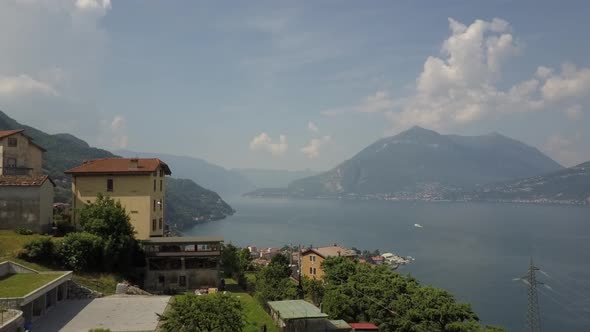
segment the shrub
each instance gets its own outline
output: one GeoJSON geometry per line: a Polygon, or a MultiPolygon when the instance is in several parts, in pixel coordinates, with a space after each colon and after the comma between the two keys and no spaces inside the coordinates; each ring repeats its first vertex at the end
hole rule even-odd
{"type": "Polygon", "coordinates": [[[59,248],[59,255],[62,265],[67,268],[77,271],[85,271],[100,268],[102,259],[103,242],[101,238],[95,235],[84,232],[79,233],[68,233],[63,239],[59,248]]]}
{"type": "Polygon", "coordinates": [[[55,246],[53,242],[49,236],[44,236],[33,240],[24,245],[23,248],[24,250],[18,255],[27,260],[44,263],[52,262],[55,256],[55,246]]]}
{"type": "Polygon", "coordinates": [[[33,233],[33,231],[27,228],[24,228],[20,227],[15,229],[14,232],[21,235],[32,235],[33,233]]]}

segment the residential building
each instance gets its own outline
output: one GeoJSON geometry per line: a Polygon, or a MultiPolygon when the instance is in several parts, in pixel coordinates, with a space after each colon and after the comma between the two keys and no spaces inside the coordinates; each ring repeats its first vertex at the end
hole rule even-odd
{"type": "Polygon", "coordinates": [[[155,292],[184,291],[205,288],[218,287],[221,250],[223,237],[160,237],[142,241],[146,257],[146,264],[144,282],[144,288],[149,291],[155,292]]]}
{"type": "Polygon", "coordinates": [[[269,301],[268,306],[270,310],[270,315],[281,332],[287,332],[332,331],[347,332],[351,331],[351,327],[344,320],[329,320],[328,315],[312,304],[303,300],[287,300],[283,301],[269,301]]]}
{"type": "MultiPolygon", "coordinates": [[[[168,165],[159,159],[117,158],[106,158],[86,161],[81,165],[64,172],[72,176],[72,186],[73,198],[72,202],[74,211],[95,200],[98,193],[119,201],[130,216],[131,222],[136,232],[136,239],[147,239],[151,237],[160,237],[164,235],[165,217],[164,213],[165,195],[165,175],[172,175],[168,165]]],[[[78,215],[73,214],[74,225],[77,224],[78,215]]]]}
{"type": "Polygon", "coordinates": [[[42,175],[42,155],[45,150],[40,146],[33,142],[32,138],[24,134],[24,129],[19,129],[15,130],[4,130],[0,131],[0,175],[42,175]]]}
{"type": "Polygon", "coordinates": [[[53,225],[53,212],[54,190],[55,185],[51,179],[46,175],[29,176],[21,175],[2,175],[0,178],[0,229],[7,229],[26,228],[38,233],[49,233],[53,225]]]}
{"type": "Polygon", "coordinates": [[[324,274],[321,264],[327,257],[336,257],[340,256],[347,257],[354,259],[357,255],[355,251],[342,247],[336,244],[330,246],[304,249],[301,253],[301,274],[313,279],[321,279],[324,274]]]}

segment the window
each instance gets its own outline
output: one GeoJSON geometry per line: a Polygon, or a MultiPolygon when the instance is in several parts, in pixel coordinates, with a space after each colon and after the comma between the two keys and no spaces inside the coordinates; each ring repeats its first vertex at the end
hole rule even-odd
{"type": "Polygon", "coordinates": [[[8,147],[17,147],[17,142],[18,142],[16,137],[9,137],[8,140],[8,147]]]}
{"type": "Polygon", "coordinates": [[[310,272],[308,273],[313,274],[313,269],[314,268],[310,267],[310,272]]]}
{"type": "Polygon", "coordinates": [[[113,187],[114,189],[113,183],[113,179],[107,179],[107,192],[113,192],[113,187]]]}
{"type": "Polygon", "coordinates": [[[158,280],[160,284],[164,284],[165,282],[165,277],[163,275],[159,275],[158,280]]]}
{"type": "Polygon", "coordinates": [[[152,221],[152,231],[156,231],[157,221],[158,220],[154,219],[152,221]]]}
{"type": "Polygon", "coordinates": [[[153,211],[156,211],[156,200],[153,200],[153,211]]]}
{"type": "Polygon", "coordinates": [[[160,171],[160,177],[163,177],[164,173],[163,169],[160,169],[159,173],[160,171]]]}
{"type": "Polygon", "coordinates": [[[153,183],[153,190],[155,193],[156,189],[156,181],[154,178],[153,183]]]}
{"type": "Polygon", "coordinates": [[[4,167],[9,168],[16,168],[16,159],[12,158],[7,158],[6,161],[6,166],[4,167]]]}
{"type": "Polygon", "coordinates": [[[186,276],[179,276],[179,286],[182,287],[186,287],[186,276]]]}
{"type": "Polygon", "coordinates": [[[160,192],[162,192],[163,186],[163,180],[160,180],[160,192]]]}
{"type": "Polygon", "coordinates": [[[317,258],[313,255],[311,255],[310,258],[310,262],[315,262],[316,261],[315,258],[317,258]]]}
{"type": "Polygon", "coordinates": [[[316,275],[316,269],[314,266],[313,271],[313,275],[316,275]]]}
{"type": "Polygon", "coordinates": [[[163,220],[161,217],[159,220],[159,229],[162,229],[163,227],[163,220]]]}

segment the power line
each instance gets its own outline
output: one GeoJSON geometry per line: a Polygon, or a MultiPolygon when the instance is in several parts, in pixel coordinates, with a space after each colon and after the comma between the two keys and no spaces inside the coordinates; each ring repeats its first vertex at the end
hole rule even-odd
{"type": "Polygon", "coordinates": [[[544,292],[543,290],[539,290],[539,292],[552,301],[558,305],[563,309],[567,311],[576,316],[584,321],[588,324],[590,324],[590,318],[586,317],[575,311],[571,310],[569,306],[562,303],[556,298],[552,297],[549,293],[544,292]]]}

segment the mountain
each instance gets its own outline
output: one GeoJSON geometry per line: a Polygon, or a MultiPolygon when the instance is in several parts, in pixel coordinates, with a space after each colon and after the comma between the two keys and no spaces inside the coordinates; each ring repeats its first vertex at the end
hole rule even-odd
{"type": "Polygon", "coordinates": [[[590,161],[570,168],[538,176],[500,183],[491,184],[483,186],[467,196],[468,200],[476,200],[508,202],[548,203],[565,204],[575,204],[586,205],[590,204],[590,161]]]}
{"type": "MultiPolygon", "coordinates": [[[[559,170],[563,167],[536,149],[525,144],[496,133],[480,136],[442,135],[434,131],[418,127],[414,127],[395,136],[381,139],[366,148],[353,157],[327,172],[291,182],[284,193],[272,191],[272,196],[283,195],[299,197],[363,196],[390,199],[442,199],[453,193],[476,189],[478,185],[532,176],[559,170]]],[[[267,194],[264,190],[251,193],[252,196],[263,196],[267,194]]]]}
{"type": "Polygon", "coordinates": [[[211,163],[199,158],[166,154],[128,151],[129,150],[118,150],[114,153],[126,157],[154,158],[156,157],[166,161],[174,173],[176,177],[190,179],[224,196],[229,196],[240,195],[256,188],[246,177],[238,172],[232,171],[211,163]]]}
{"type": "MultiPolygon", "coordinates": [[[[82,160],[119,157],[106,150],[91,147],[84,141],[70,134],[57,134],[51,135],[34,128],[21,124],[0,111],[0,130],[19,129],[25,129],[25,133],[47,150],[44,154],[43,166],[45,170],[54,180],[57,186],[55,190],[56,194],[55,201],[60,202],[69,202],[71,198],[71,185],[70,178],[63,173],[66,170],[82,164],[82,160]]],[[[190,180],[182,180],[171,178],[167,180],[167,196],[172,198],[165,207],[169,222],[181,225],[190,225],[202,220],[219,219],[234,212],[215,192],[202,188],[190,180]]]]}
{"type": "Polygon", "coordinates": [[[233,169],[233,171],[242,175],[251,183],[258,188],[268,188],[285,187],[292,181],[315,175],[319,174],[319,172],[308,170],[295,171],[283,170],[261,169],[233,169]]]}

